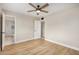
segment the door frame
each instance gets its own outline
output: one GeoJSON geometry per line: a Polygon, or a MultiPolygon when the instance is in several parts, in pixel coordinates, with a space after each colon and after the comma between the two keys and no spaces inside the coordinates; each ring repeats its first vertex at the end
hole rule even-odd
{"type": "Polygon", "coordinates": [[[1,23],[0,21],[1,25],[0,23],[1,30],[0,28],[1,31],[0,32],[1,36],[0,41],[1,39],[0,46],[1,44],[0,49],[2,52],[2,13],[0,9],[0,13],[1,21],[0,19],[1,23]]]}

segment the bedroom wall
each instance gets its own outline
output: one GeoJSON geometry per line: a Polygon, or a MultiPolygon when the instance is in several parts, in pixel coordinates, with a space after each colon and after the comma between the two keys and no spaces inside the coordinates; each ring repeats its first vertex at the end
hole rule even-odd
{"type": "Polygon", "coordinates": [[[79,7],[77,7],[79,6],[68,9],[64,9],[64,10],[53,13],[45,18],[45,34],[46,40],[48,40],[55,43],[69,47],[74,49],[79,50],[79,7]]]}
{"type": "MultiPolygon", "coordinates": [[[[33,37],[33,24],[34,20],[38,19],[35,17],[30,16],[17,13],[9,11],[5,11],[6,16],[7,15],[14,16],[16,20],[15,19],[16,23],[15,26],[16,24],[15,28],[16,27],[15,31],[16,35],[15,43],[23,42],[29,40],[31,40],[33,37]]],[[[14,43],[10,41],[8,42],[6,41],[8,40],[4,41],[5,45],[8,45],[14,43]]]]}

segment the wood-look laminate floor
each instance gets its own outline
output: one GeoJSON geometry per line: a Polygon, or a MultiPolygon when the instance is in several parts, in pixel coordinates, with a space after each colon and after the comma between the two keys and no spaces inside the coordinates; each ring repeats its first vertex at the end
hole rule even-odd
{"type": "Polygon", "coordinates": [[[31,40],[26,42],[20,43],[13,45],[6,46],[2,52],[0,50],[0,55],[79,55],[79,51],[74,50],[60,45],[50,42],[45,40],[39,39],[35,40],[31,40]]]}

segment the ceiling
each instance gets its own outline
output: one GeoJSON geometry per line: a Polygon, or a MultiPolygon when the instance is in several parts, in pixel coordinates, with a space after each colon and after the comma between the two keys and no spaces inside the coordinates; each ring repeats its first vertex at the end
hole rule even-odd
{"type": "MultiPolygon", "coordinates": [[[[49,12],[47,13],[40,12],[40,15],[37,15],[36,12],[32,12],[28,13],[27,11],[29,10],[33,10],[35,8],[31,7],[28,3],[0,3],[0,7],[6,10],[7,10],[19,13],[23,14],[30,15],[37,17],[46,16],[55,12],[68,8],[79,5],[79,4],[73,3],[50,3],[49,6],[44,9],[45,10],[47,10],[49,12]]],[[[38,5],[42,6],[46,3],[32,3],[36,6],[38,5]]]]}

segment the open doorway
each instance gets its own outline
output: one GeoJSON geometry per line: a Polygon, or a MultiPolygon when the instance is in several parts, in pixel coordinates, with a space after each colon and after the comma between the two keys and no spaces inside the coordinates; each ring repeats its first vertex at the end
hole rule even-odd
{"type": "Polygon", "coordinates": [[[43,17],[39,20],[35,20],[34,23],[34,39],[45,39],[44,31],[46,30],[44,30],[45,24],[45,22],[43,17]]]}

